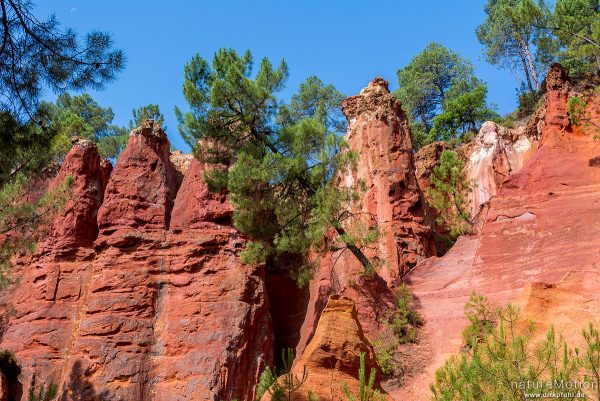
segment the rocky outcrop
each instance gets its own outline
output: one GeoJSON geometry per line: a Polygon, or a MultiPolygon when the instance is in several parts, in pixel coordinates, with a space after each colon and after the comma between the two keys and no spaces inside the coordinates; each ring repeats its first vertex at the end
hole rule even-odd
{"type": "Polygon", "coordinates": [[[151,356],[155,339],[154,326],[159,303],[161,280],[167,264],[165,256],[156,251],[164,241],[176,190],[174,169],[169,161],[169,145],[165,135],[155,124],[145,124],[131,133],[128,143],[112,173],[98,217],[99,237],[96,242],[97,253],[92,268],[90,284],[85,299],[85,303],[63,377],[63,393],[67,395],[81,393],[91,397],[96,391],[80,387],[83,379],[99,385],[105,399],[150,399],[151,356]]]}
{"type": "Polygon", "coordinates": [[[14,351],[22,369],[21,382],[26,389],[34,373],[40,383],[59,380],[65,358],[72,344],[72,336],[83,307],[84,299],[90,280],[94,255],[93,245],[98,232],[96,221],[97,213],[103,198],[109,166],[101,160],[94,144],[85,139],[76,142],[64,161],[62,169],[49,187],[58,186],[69,175],[73,177],[72,196],[50,228],[50,234],[38,245],[36,253],[32,257],[19,260],[15,266],[14,276],[18,277],[17,287],[9,293],[2,294],[2,304],[8,306],[10,322],[2,338],[1,348],[14,351]]]}
{"type": "MultiPolygon", "coordinates": [[[[367,381],[372,368],[380,372],[372,346],[364,335],[358,318],[353,300],[343,296],[333,295],[329,299],[321,315],[313,337],[302,355],[294,364],[291,373],[300,379],[306,371],[306,380],[299,390],[293,393],[292,401],[308,401],[308,394],[309,390],[321,400],[337,400],[346,399],[342,389],[342,382],[346,384],[351,393],[358,394],[359,385],[358,374],[360,363],[360,354],[365,353],[365,368],[367,381]]],[[[387,394],[381,388],[378,373],[373,388],[379,390],[383,395],[387,394]]],[[[268,401],[272,398],[267,391],[261,400],[268,401]]]]}
{"type": "Polygon", "coordinates": [[[527,136],[526,124],[517,129],[508,129],[493,122],[485,122],[472,142],[463,149],[463,153],[468,160],[465,164],[466,178],[472,185],[472,191],[469,195],[470,205],[470,215],[474,217],[478,216],[484,204],[497,194],[504,181],[511,175],[519,171],[528,159],[535,151],[540,136],[527,136]]]}
{"type": "Polygon", "coordinates": [[[86,142],[77,143],[67,157],[57,180],[69,174],[74,176],[73,197],[54,223],[52,236],[40,245],[32,261],[19,266],[21,282],[14,292],[3,294],[3,301],[14,306],[15,313],[0,346],[14,351],[22,369],[23,394],[27,394],[29,381],[35,374],[37,383],[58,383],[60,400],[176,400],[253,399],[254,383],[264,366],[272,362],[272,338],[263,267],[242,265],[238,255],[243,239],[231,224],[231,208],[224,194],[213,194],[207,190],[203,177],[204,166],[193,159],[187,168],[175,169],[170,159],[169,143],[163,131],[150,120],[131,133],[128,143],[107,183],[108,173],[93,144],[86,142]],[[180,189],[178,174],[186,170],[180,189]]]}
{"type": "Polygon", "coordinates": [[[159,309],[154,320],[155,341],[153,357],[155,368],[153,372],[153,399],[166,401],[190,399],[207,400],[254,400],[254,387],[263,368],[273,362],[273,338],[266,293],[264,267],[243,265],[238,255],[245,241],[232,226],[232,209],[225,195],[209,192],[204,181],[204,165],[193,159],[175,201],[168,240],[170,245],[164,254],[169,263],[165,274],[160,283],[159,309]]]}
{"type": "Polygon", "coordinates": [[[356,219],[367,227],[377,227],[381,234],[371,249],[365,249],[364,253],[376,267],[376,273],[364,274],[364,268],[355,256],[346,249],[321,256],[320,265],[310,286],[311,297],[297,350],[301,351],[313,335],[316,323],[329,295],[335,293],[355,299],[359,318],[368,338],[375,339],[380,333],[381,320],[396,307],[394,288],[404,274],[425,258],[435,254],[432,232],[427,221],[423,196],[417,182],[413,157],[413,146],[407,118],[398,99],[389,92],[387,82],[377,77],[357,95],[344,100],[343,109],[349,124],[345,139],[358,156],[357,167],[340,175],[340,186],[360,186],[360,182],[364,183],[366,189],[360,200],[354,204],[352,210],[356,219]]]}
{"type": "MultiPolygon", "coordinates": [[[[572,127],[566,114],[569,92],[569,82],[562,68],[553,65],[546,78],[545,111],[538,125],[542,133],[538,147],[521,169],[505,180],[494,197],[489,200],[480,234],[461,238],[444,258],[431,258],[420,264],[407,278],[420,305],[425,324],[421,353],[429,355],[429,362],[400,389],[392,393],[396,399],[429,400],[430,394],[426,384],[430,383],[436,370],[450,354],[458,352],[462,344],[461,332],[467,323],[463,315],[463,307],[472,291],[486,295],[495,306],[513,302],[522,306],[524,316],[542,323],[541,331],[552,323],[572,344],[577,344],[579,333],[588,319],[599,323],[597,314],[600,298],[597,288],[598,246],[600,242],[599,208],[597,195],[600,190],[600,170],[596,161],[600,152],[600,142],[594,139],[594,127],[572,127]]],[[[598,108],[600,97],[596,96],[589,101],[589,110],[595,122],[599,120],[598,108]]]]}
{"type": "MultiPolygon", "coordinates": [[[[528,122],[516,128],[507,128],[491,121],[485,122],[476,136],[470,141],[454,150],[463,162],[467,182],[472,186],[472,191],[467,195],[468,203],[468,211],[474,220],[477,220],[485,204],[498,193],[499,189],[507,178],[521,169],[525,163],[536,151],[541,135],[541,129],[543,125],[543,117],[545,109],[542,108],[530,118],[528,122]]],[[[426,189],[430,186],[429,178],[434,168],[438,165],[442,152],[451,148],[447,143],[438,141],[427,145],[419,149],[415,155],[416,174],[419,185],[424,191],[427,199],[426,189]]],[[[436,233],[443,235],[449,233],[445,227],[437,226],[436,233]]]]}
{"type": "MultiPolygon", "coordinates": [[[[425,222],[422,194],[416,180],[413,156],[413,145],[407,118],[398,99],[388,91],[388,82],[376,77],[360,94],[344,100],[342,109],[349,123],[346,139],[351,150],[358,154],[357,168],[346,173],[343,177],[342,185],[355,185],[362,180],[366,185],[366,190],[355,211],[368,217],[367,222],[379,228],[381,236],[374,254],[375,262],[380,261],[382,266],[379,273],[389,285],[394,285],[401,276],[416,265],[420,261],[435,253],[430,228],[425,222]]],[[[346,264],[352,264],[351,258],[346,264]]]]}

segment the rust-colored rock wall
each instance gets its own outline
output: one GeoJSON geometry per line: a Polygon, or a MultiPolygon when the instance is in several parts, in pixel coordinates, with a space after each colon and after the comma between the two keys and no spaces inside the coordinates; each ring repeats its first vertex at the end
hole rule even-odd
{"type": "Polygon", "coordinates": [[[32,260],[19,266],[20,283],[13,292],[4,293],[2,301],[14,307],[15,313],[0,346],[14,351],[23,371],[21,378],[23,394],[27,394],[29,382],[35,373],[37,383],[58,383],[60,400],[176,400],[253,399],[254,386],[263,367],[272,362],[273,343],[263,267],[243,265],[237,255],[244,241],[231,224],[231,208],[225,195],[209,193],[203,179],[204,166],[195,160],[182,162],[176,169],[170,160],[169,143],[163,131],[150,120],[132,132],[128,143],[108,181],[109,172],[93,144],[84,141],[75,145],[67,157],[56,181],[69,174],[74,176],[73,196],[52,227],[53,235],[41,244],[32,260]]]}
{"type": "Polygon", "coordinates": [[[83,307],[84,298],[90,278],[94,256],[93,244],[98,232],[96,221],[97,212],[102,202],[107,176],[107,164],[101,160],[94,144],[89,141],[82,140],[75,143],[71,151],[66,157],[61,170],[50,186],[59,185],[69,175],[73,176],[72,199],[67,202],[60,216],[50,227],[50,235],[39,243],[36,253],[30,258],[24,258],[16,263],[14,274],[18,279],[15,291],[2,294],[2,303],[8,307],[11,322],[2,338],[2,348],[14,351],[23,371],[21,381],[26,390],[31,377],[35,373],[39,382],[58,381],[67,355],[72,345],[72,336],[83,307]]]}
{"type": "MultiPolygon", "coordinates": [[[[380,78],[376,78],[359,94],[343,101],[343,111],[349,122],[348,132],[346,138],[351,150],[358,152],[357,170],[347,172],[343,177],[342,185],[354,185],[360,181],[366,183],[366,192],[356,208],[357,212],[366,214],[381,231],[381,237],[377,243],[377,250],[374,254],[382,264],[378,274],[390,285],[394,285],[401,276],[422,260],[434,254],[431,231],[425,222],[422,194],[416,179],[413,155],[413,145],[407,118],[398,99],[389,92],[387,82],[380,78]]],[[[345,264],[355,264],[350,257],[345,264]]]]}
{"type": "Polygon", "coordinates": [[[412,141],[407,118],[398,99],[389,92],[387,82],[377,77],[357,95],[343,101],[343,110],[349,122],[348,131],[345,138],[350,148],[358,154],[357,166],[355,170],[344,172],[341,176],[341,186],[353,186],[362,181],[366,188],[361,200],[355,204],[352,211],[369,227],[378,227],[380,236],[371,249],[363,250],[376,268],[376,274],[364,275],[364,268],[351,252],[347,250],[322,256],[320,266],[310,287],[311,297],[298,350],[302,350],[312,336],[316,322],[329,294],[336,293],[355,299],[359,318],[368,338],[375,339],[381,334],[380,325],[384,317],[394,309],[395,288],[402,276],[420,261],[435,254],[432,231],[427,220],[423,195],[418,185],[415,170],[412,141]]]}
{"type": "MultiPolygon", "coordinates": [[[[594,139],[595,127],[571,127],[567,112],[567,101],[571,90],[564,69],[553,65],[546,78],[545,113],[539,125],[542,134],[538,148],[520,170],[506,179],[485,210],[480,234],[461,238],[444,258],[431,258],[422,263],[407,277],[419,304],[425,321],[421,353],[429,356],[429,363],[403,387],[393,392],[395,399],[429,400],[431,396],[427,386],[433,379],[435,370],[452,354],[457,353],[462,345],[461,332],[467,323],[462,312],[472,290],[486,295],[497,307],[513,301],[522,306],[524,317],[541,322],[541,332],[551,324],[573,344],[580,342],[579,332],[589,319],[600,324],[597,313],[600,303],[600,296],[597,290],[600,235],[600,205],[597,198],[600,187],[600,165],[597,161],[600,154],[600,142],[594,139]]],[[[596,95],[589,103],[588,110],[595,122],[599,120],[600,97],[596,95]]]]}

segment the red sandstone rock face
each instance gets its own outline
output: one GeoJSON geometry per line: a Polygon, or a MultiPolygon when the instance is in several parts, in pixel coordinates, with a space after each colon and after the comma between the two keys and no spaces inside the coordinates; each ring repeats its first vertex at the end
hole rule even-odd
{"type": "Polygon", "coordinates": [[[413,156],[413,148],[408,121],[399,101],[388,91],[388,83],[380,78],[376,78],[360,94],[344,100],[343,109],[349,123],[346,139],[351,149],[357,152],[359,157],[356,171],[351,171],[344,175],[342,185],[352,185],[359,181],[365,182],[367,190],[357,208],[359,212],[367,213],[383,234],[377,244],[378,250],[377,254],[383,263],[379,273],[389,285],[394,285],[398,278],[413,267],[420,261],[435,253],[431,237],[431,230],[425,223],[421,192],[416,180],[413,156]]]}
{"type": "MultiPolygon", "coordinates": [[[[296,360],[292,372],[296,377],[301,378],[306,368],[307,379],[300,389],[292,394],[292,401],[307,401],[309,389],[321,400],[341,400],[346,399],[340,383],[345,382],[352,393],[357,395],[359,387],[358,374],[360,353],[365,353],[365,365],[367,380],[371,369],[379,370],[373,349],[371,345],[364,335],[352,299],[333,294],[329,299],[320,317],[313,337],[300,358],[296,360]]],[[[379,374],[375,381],[374,389],[379,389],[382,394],[387,394],[381,388],[379,381],[379,374]]],[[[266,401],[271,400],[271,396],[267,391],[261,400],[266,401]]]]}
{"type": "Polygon", "coordinates": [[[464,166],[467,172],[466,178],[473,186],[473,191],[469,194],[470,206],[469,211],[471,216],[477,217],[485,203],[498,193],[499,188],[508,177],[521,169],[525,162],[534,152],[534,147],[537,147],[538,137],[530,137],[526,135],[525,126],[513,130],[502,127],[493,122],[485,122],[470,146],[465,149],[467,161],[464,166]]]}
{"type": "MultiPolygon", "coordinates": [[[[598,322],[600,295],[597,290],[600,235],[600,204],[597,197],[600,186],[600,171],[599,166],[600,143],[593,139],[593,128],[571,127],[566,113],[569,87],[564,71],[555,66],[548,73],[545,98],[545,115],[541,125],[542,137],[538,149],[519,171],[505,180],[496,197],[491,197],[480,235],[461,238],[444,258],[431,258],[420,264],[408,277],[426,323],[421,353],[428,355],[430,362],[402,388],[391,392],[396,399],[429,400],[428,386],[436,369],[452,354],[460,351],[461,333],[467,322],[463,315],[463,308],[472,290],[484,294],[497,306],[514,301],[523,307],[523,316],[542,322],[540,333],[552,323],[572,343],[577,344],[580,339],[579,333],[588,320],[598,322]]],[[[595,120],[599,120],[600,97],[596,96],[590,103],[589,110],[595,120]]]]}
{"type": "Polygon", "coordinates": [[[243,240],[231,225],[232,208],[224,195],[209,192],[204,181],[203,166],[195,158],[191,163],[175,202],[169,241],[171,245],[165,255],[169,263],[158,302],[159,308],[154,324],[156,346],[153,400],[215,400],[253,400],[254,386],[265,366],[272,364],[273,344],[272,331],[266,295],[264,271],[263,267],[242,265],[237,254],[243,245],[243,240]]]}
{"type": "Polygon", "coordinates": [[[411,137],[407,119],[398,100],[389,92],[387,82],[377,77],[358,95],[345,99],[343,109],[349,123],[346,139],[351,149],[357,152],[359,158],[356,171],[347,172],[342,177],[342,185],[354,185],[360,180],[366,184],[366,192],[353,210],[368,226],[377,226],[381,234],[375,245],[377,250],[364,252],[377,267],[377,274],[363,275],[364,269],[355,257],[348,251],[326,255],[321,258],[320,266],[310,286],[311,297],[302,331],[302,336],[298,348],[300,352],[310,339],[319,316],[329,294],[336,293],[355,299],[359,318],[368,338],[375,340],[380,333],[380,320],[394,308],[394,288],[403,274],[425,258],[435,254],[431,229],[426,221],[423,197],[416,180],[411,137]]]}
{"type": "Polygon", "coordinates": [[[177,185],[177,172],[169,159],[169,144],[162,129],[148,122],[134,131],[107,184],[107,173],[92,144],[77,144],[67,158],[59,177],[71,173],[75,176],[74,197],[57,221],[53,236],[40,246],[33,263],[22,267],[21,285],[12,293],[4,295],[4,300],[14,305],[16,314],[0,346],[14,351],[23,370],[24,395],[33,373],[38,383],[57,382],[61,400],[153,400],[158,401],[231,399],[252,400],[255,383],[264,366],[272,363],[272,335],[262,267],[242,265],[237,254],[244,241],[231,225],[231,208],[223,195],[208,193],[203,178],[203,166],[196,162],[191,163],[179,191],[177,185]]]}
{"type": "MultiPolygon", "coordinates": [[[[483,207],[497,192],[507,178],[511,175],[520,170],[527,160],[535,153],[540,139],[542,120],[545,111],[542,107],[528,122],[514,129],[507,128],[490,121],[484,123],[479,132],[471,141],[454,150],[463,161],[467,180],[472,186],[472,191],[468,195],[469,206],[468,211],[473,218],[477,219],[483,207]]],[[[418,150],[415,156],[415,164],[418,183],[425,193],[429,185],[429,178],[434,168],[439,164],[439,160],[443,151],[450,148],[446,142],[435,142],[425,146],[418,150]]],[[[444,227],[436,227],[437,233],[448,234],[444,227]]]]}
{"type": "Polygon", "coordinates": [[[178,230],[189,229],[196,229],[201,228],[219,223],[227,225],[231,225],[231,221],[233,209],[227,197],[224,193],[216,193],[209,191],[207,186],[204,181],[204,166],[201,162],[194,158],[190,163],[182,185],[178,193],[173,212],[172,223],[173,228],[178,230]]]}
{"type": "Polygon", "coordinates": [[[67,202],[61,215],[57,217],[50,230],[51,235],[40,243],[33,257],[16,266],[15,276],[19,277],[19,284],[14,292],[2,294],[2,302],[15,310],[8,328],[2,339],[1,348],[14,351],[23,371],[21,382],[26,389],[34,372],[39,382],[58,381],[72,342],[72,334],[76,328],[77,320],[83,307],[84,298],[90,279],[94,254],[92,246],[97,234],[96,215],[102,201],[109,166],[101,160],[94,144],[86,140],[77,142],[66,157],[62,168],[51,186],[59,185],[68,174],[73,176],[72,199],[67,202]]]}

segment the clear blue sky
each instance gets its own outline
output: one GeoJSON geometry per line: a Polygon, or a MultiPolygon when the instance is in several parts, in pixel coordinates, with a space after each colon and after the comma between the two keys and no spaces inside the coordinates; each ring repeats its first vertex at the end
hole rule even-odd
{"type": "MultiPolygon", "coordinates": [[[[266,56],[275,63],[285,57],[290,71],[290,78],[281,96],[286,99],[295,92],[299,84],[310,75],[316,75],[325,82],[333,84],[346,95],[357,94],[374,76],[381,76],[390,82],[391,90],[397,88],[396,72],[430,42],[437,41],[460,53],[475,64],[477,75],[489,83],[489,100],[497,105],[500,113],[514,110],[516,79],[512,72],[500,70],[486,63],[474,32],[476,26],[485,19],[483,8],[484,0],[421,0],[371,1],[283,0],[261,1],[240,0],[224,1],[182,0],[163,1],[153,0],[38,0],[35,12],[41,20],[53,11],[61,23],[81,33],[94,29],[111,32],[117,46],[125,51],[127,58],[125,70],[103,92],[90,92],[102,106],[110,106],[115,114],[115,123],[125,125],[130,118],[132,108],[155,102],[165,114],[168,137],[177,149],[189,150],[178,134],[173,109],[175,105],[187,107],[181,91],[184,64],[197,52],[209,60],[220,47],[231,47],[239,51],[251,49],[256,59],[266,56]]],[[[54,99],[49,92],[47,98],[54,99]]]]}

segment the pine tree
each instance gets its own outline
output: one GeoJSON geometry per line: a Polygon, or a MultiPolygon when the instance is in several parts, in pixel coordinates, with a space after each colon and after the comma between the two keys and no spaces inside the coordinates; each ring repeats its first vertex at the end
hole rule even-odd
{"type": "Polygon", "coordinates": [[[127,136],[127,132],[124,128],[112,124],[114,114],[111,108],[102,107],[88,94],[73,96],[66,93],[60,95],[54,104],[45,104],[48,110],[50,123],[49,129],[54,129],[57,133],[53,141],[52,148],[59,159],[65,156],[71,147],[71,138],[76,136],[91,140],[97,144],[100,155],[109,158],[116,158],[123,149],[127,136]]]}
{"type": "Polygon", "coordinates": [[[123,67],[125,59],[122,51],[114,49],[110,35],[102,32],[90,32],[82,38],[70,29],[62,29],[55,17],[51,16],[45,21],[38,20],[31,12],[35,5],[31,0],[0,0],[0,183],[0,269],[5,279],[11,256],[31,249],[31,244],[39,233],[38,226],[51,216],[65,201],[67,190],[64,186],[36,202],[25,202],[24,196],[34,179],[40,176],[46,167],[55,160],[56,152],[54,146],[60,131],[51,124],[51,109],[48,104],[39,104],[44,89],[48,88],[59,94],[69,90],[102,89],[106,83],[112,81],[123,67]]]}
{"type": "Polygon", "coordinates": [[[368,381],[366,377],[365,357],[365,353],[361,352],[359,358],[360,362],[358,374],[359,384],[359,391],[358,395],[353,394],[349,389],[345,381],[343,381],[341,385],[344,393],[348,401],[383,401],[385,398],[378,389],[373,389],[377,372],[376,368],[372,368],[370,371],[368,381]]]}
{"type": "Polygon", "coordinates": [[[486,102],[487,90],[485,83],[475,77],[472,64],[457,53],[437,43],[430,43],[425,49],[412,59],[408,65],[398,71],[399,88],[396,94],[402,102],[403,107],[408,113],[414,145],[417,149],[435,140],[449,140],[456,137],[460,137],[466,132],[476,130],[481,123],[496,116],[486,102]]]}
{"type": "Polygon", "coordinates": [[[160,125],[164,132],[168,129],[164,124],[164,115],[160,111],[158,104],[148,104],[148,105],[136,108],[132,111],[133,119],[129,121],[129,129],[130,131],[142,125],[142,122],[147,119],[151,119],[160,125]]]}
{"type": "Polygon", "coordinates": [[[530,93],[537,93],[541,88],[541,78],[540,71],[545,71],[552,58],[551,40],[546,29],[541,28],[549,23],[550,11],[544,0],[538,0],[537,4],[534,0],[489,0],[484,7],[487,17],[485,22],[478,27],[476,32],[479,40],[484,47],[487,60],[492,64],[511,70],[520,70],[523,74],[530,93]]]}
{"type": "MultiPolygon", "coordinates": [[[[570,348],[563,338],[551,327],[541,341],[535,343],[536,324],[531,321],[521,321],[518,307],[509,306],[497,309],[494,320],[498,323],[496,327],[488,331],[461,354],[453,356],[441,368],[436,371],[434,384],[430,387],[433,393],[432,400],[447,401],[467,401],[496,400],[519,401],[534,398],[543,398],[543,394],[552,394],[553,399],[564,400],[573,400],[578,390],[575,386],[575,382],[586,383],[585,399],[599,399],[597,383],[600,378],[598,374],[600,366],[600,336],[592,324],[582,332],[585,342],[583,350],[570,348]]],[[[482,309],[478,320],[482,321],[489,318],[487,309],[482,309]]]]}
{"type": "Polygon", "coordinates": [[[486,121],[499,118],[499,115],[492,110],[486,103],[487,87],[484,83],[478,82],[472,90],[465,90],[455,94],[452,90],[443,113],[434,118],[430,137],[440,140],[449,141],[455,138],[460,138],[469,132],[476,134],[480,126],[486,121]]]}
{"type": "Polygon", "coordinates": [[[235,51],[223,49],[216,53],[211,64],[197,55],[185,66],[184,94],[191,108],[190,112],[184,113],[177,108],[180,133],[193,148],[196,156],[204,162],[225,164],[231,168],[216,168],[206,174],[207,181],[213,190],[225,189],[229,191],[234,208],[234,224],[251,239],[243,256],[246,263],[268,261],[269,267],[287,269],[300,285],[310,278],[313,264],[306,257],[311,249],[319,249],[328,229],[333,227],[344,247],[352,252],[367,270],[373,268],[361,249],[373,238],[371,234],[359,235],[351,230],[353,216],[349,211],[349,204],[357,199],[360,187],[342,188],[335,181],[337,172],[352,168],[356,155],[350,152],[339,134],[345,126],[339,110],[342,96],[333,86],[324,84],[314,77],[308,79],[288,104],[282,105],[275,96],[283,87],[288,75],[287,65],[283,60],[276,69],[267,58],[262,60],[256,73],[252,74],[253,60],[249,51],[239,56],[235,51]]]}
{"type": "Polygon", "coordinates": [[[122,51],[113,49],[110,34],[94,31],[85,35],[83,40],[71,29],[62,29],[53,14],[46,21],[40,21],[33,15],[32,10],[35,6],[31,0],[0,0],[1,19],[0,30],[0,94],[0,111],[8,111],[20,122],[27,121],[35,116],[44,87],[48,87],[57,93],[69,90],[81,90],[86,88],[101,89],[108,82],[112,81],[123,67],[125,59],[122,51]]]}
{"type": "Polygon", "coordinates": [[[549,27],[558,40],[558,60],[569,69],[569,74],[573,76],[585,73],[591,73],[600,71],[600,2],[596,0],[557,0],[549,27]]]}

